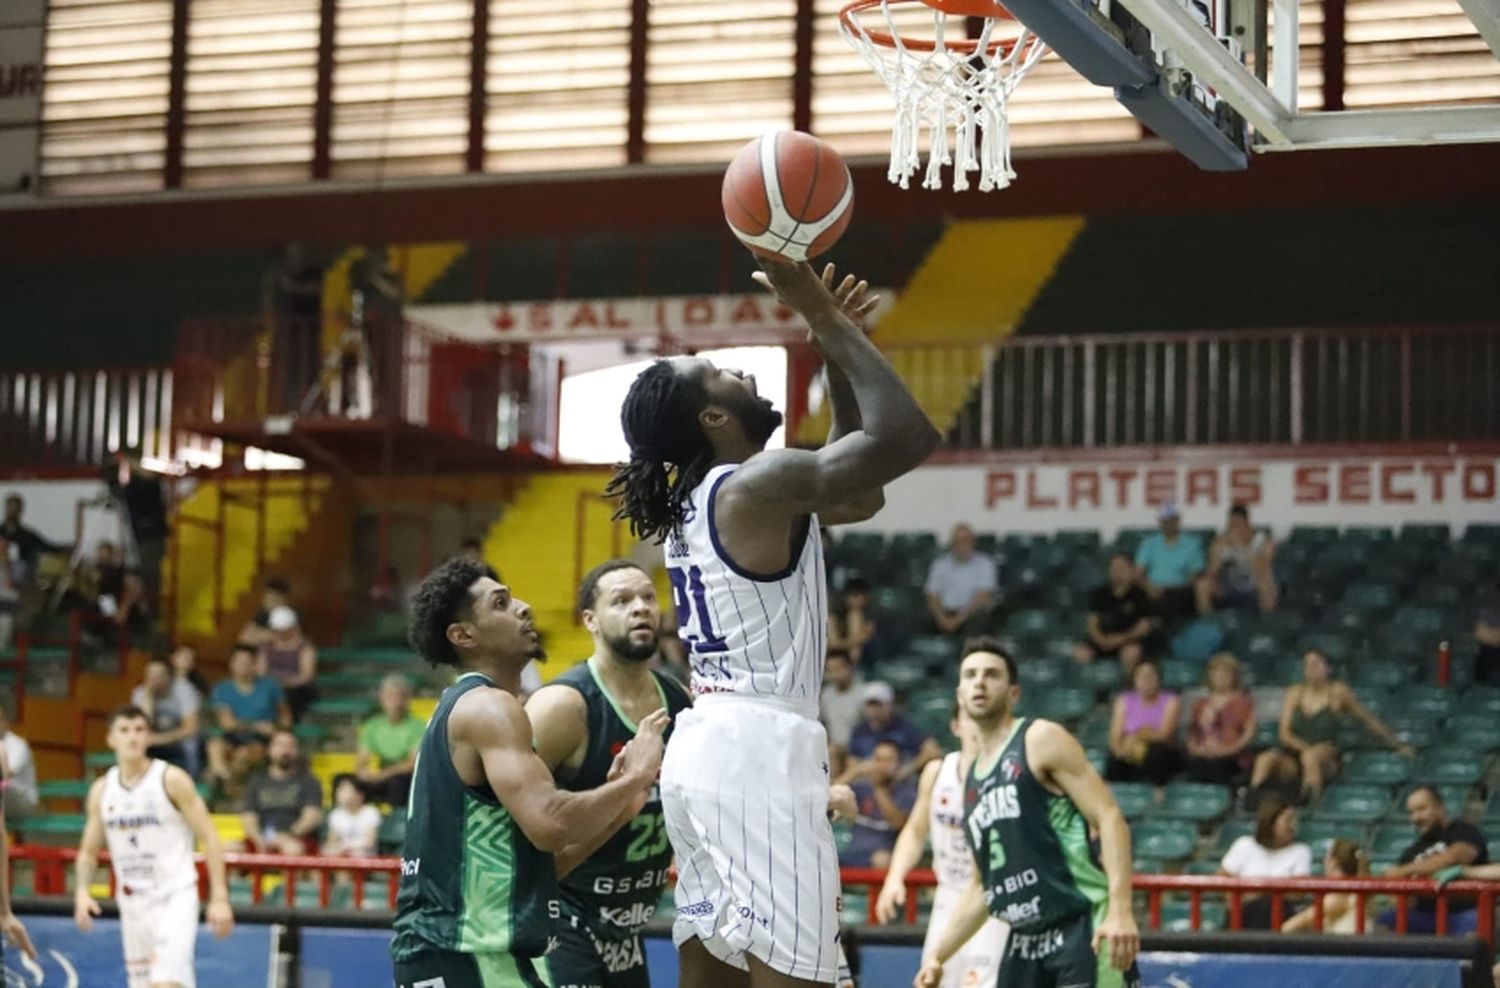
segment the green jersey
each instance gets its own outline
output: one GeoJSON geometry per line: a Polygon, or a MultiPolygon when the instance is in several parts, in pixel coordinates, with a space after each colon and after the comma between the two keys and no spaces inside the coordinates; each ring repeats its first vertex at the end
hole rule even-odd
{"type": "Polygon", "coordinates": [[[423,952],[450,951],[472,954],[508,953],[521,957],[540,957],[549,947],[549,929],[561,916],[553,856],[535,849],[488,785],[471,786],[463,782],[453,764],[448,737],[448,720],[456,702],[471,689],[496,685],[476,671],[464,674],[444,692],[420,743],[411,789],[391,952],[398,963],[423,952]]]}
{"type": "Polygon", "coordinates": [[[974,853],[990,914],[1007,921],[1015,931],[1046,929],[1079,915],[1092,915],[1108,902],[1108,882],[1090,847],[1086,823],[1070,798],[1049,791],[1031,772],[1026,751],[1026,718],[1018,718],[999,754],[987,765],[974,762],[965,785],[965,834],[974,853]]]}
{"type": "MultiPolygon", "coordinates": [[[[564,910],[600,938],[614,939],[634,934],[651,918],[667,884],[673,853],[667,834],[658,788],[653,788],[641,812],[560,882],[564,910]]],[[[588,742],[583,760],[573,777],[559,781],[560,788],[584,792],[602,786],[617,754],[635,735],[638,726],[626,717],[600,679],[591,661],[580,663],[552,681],[579,691],[585,701],[588,742]]],[[[673,718],[691,702],[681,685],[653,671],[653,676],[665,708],[673,718]]]]}

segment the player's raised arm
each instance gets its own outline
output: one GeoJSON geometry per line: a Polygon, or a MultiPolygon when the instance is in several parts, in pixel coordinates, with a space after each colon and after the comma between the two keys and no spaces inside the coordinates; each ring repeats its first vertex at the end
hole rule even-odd
{"type": "Polygon", "coordinates": [[[221,939],[232,933],[234,921],[229,899],[223,848],[206,807],[190,776],[179,767],[169,766],[164,774],[163,783],[168,796],[186,821],[202,848],[209,879],[209,901],[205,917],[212,932],[221,939]]]}
{"type": "Polygon", "coordinates": [[[931,761],[924,766],[919,780],[917,798],[910,814],[896,841],[885,880],[877,898],[876,917],[879,923],[888,924],[896,917],[897,909],[905,905],[907,893],[904,879],[921,859],[928,837],[932,791],[941,767],[941,761],[931,761]]]}
{"type": "Polygon", "coordinates": [[[550,771],[533,749],[533,733],[528,718],[516,698],[500,689],[473,690],[459,700],[449,718],[452,741],[473,746],[482,761],[486,779],[528,840],[539,850],[552,854],[574,843],[591,841],[614,822],[657,778],[663,750],[662,735],[668,717],[661,711],[642,721],[642,730],[626,748],[620,777],[598,788],[579,793],[558,790],[550,771]]]}
{"type": "Polygon", "coordinates": [[[95,781],[90,788],[86,801],[86,822],[75,863],[75,922],[81,932],[91,933],[93,917],[100,915],[101,909],[89,891],[100,850],[104,842],[104,831],[100,805],[105,780],[101,778],[95,781]]]}

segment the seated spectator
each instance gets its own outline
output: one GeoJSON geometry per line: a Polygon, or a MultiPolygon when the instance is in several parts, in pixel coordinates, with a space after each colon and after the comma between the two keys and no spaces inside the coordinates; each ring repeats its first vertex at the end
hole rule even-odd
{"type": "MultiPolygon", "coordinates": [[[[1297,832],[1297,812],[1294,806],[1273,798],[1262,801],[1257,813],[1256,826],[1253,834],[1241,836],[1231,845],[1219,868],[1219,874],[1241,878],[1279,879],[1311,876],[1311,851],[1308,845],[1295,840],[1297,832]]],[[[1271,929],[1271,900],[1269,896],[1248,895],[1243,898],[1242,923],[1244,929],[1271,929]]]]}
{"type": "Polygon", "coordinates": [[[862,691],[863,703],[862,719],[852,730],[849,743],[849,760],[842,777],[839,781],[851,784],[858,779],[867,777],[874,769],[872,758],[876,745],[884,740],[894,743],[900,753],[901,763],[896,774],[898,782],[913,777],[928,762],[942,755],[939,744],[895,710],[893,690],[889,684],[877,681],[865,684],[862,691]]]}
{"type": "Polygon", "coordinates": [[[260,673],[277,681],[281,686],[294,721],[300,720],[310,706],[319,697],[315,679],[317,671],[317,649],[303,635],[299,625],[297,613],[289,606],[279,606],[271,611],[268,620],[269,636],[260,644],[258,654],[260,673]]]}
{"type": "Polygon", "coordinates": [[[12,545],[4,538],[0,536],[0,651],[7,650],[10,645],[21,604],[21,580],[18,566],[13,559],[14,553],[12,545]]]}
{"type": "Polygon", "coordinates": [[[198,650],[191,645],[179,645],[171,654],[170,660],[175,677],[186,682],[196,690],[201,700],[209,695],[210,687],[206,678],[198,668],[198,650]]]}
{"type": "Polygon", "coordinates": [[[145,713],[151,728],[147,752],[148,756],[161,759],[182,768],[195,780],[201,770],[200,745],[200,719],[201,697],[188,681],[175,677],[167,658],[153,656],[146,664],[143,683],[133,689],[130,703],[145,713]]]}
{"type": "Polygon", "coordinates": [[[317,835],[324,818],[322,785],[301,762],[297,737],[289,729],[277,728],[270,740],[266,769],[251,779],[243,797],[241,819],[245,833],[242,849],[252,852],[294,855],[316,853],[318,848],[317,835]]]}
{"type": "Polygon", "coordinates": [[[1162,689],[1160,670],[1153,662],[1143,661],[1133,668],[1131,681],[1134,688],[1117,697],[1114,704],[1109,733],[1109,755],[1106,765],[1106,779],[1120,782],[1147,781],[1160,788],[1181,770],[1181,755],[1176,741],[1180,712],[1180,702],[1176,693],[1162,689]]]}
{"type": "Polygon", "coordinates": [[[273,611],[282,607],[291,607],[291,598],[290,585],[284,577],[272,576],[265,580],[262,587],[261,606],[250,620],[241,630],[238,640],[258,647],[271,637],[270,616],[273,611]]]}
{"type": "Polygon", "coordinates": [[[359,729],[355,779],[365,798],[394,806],[406,806],[418,751],[426,724],[410,712],[411,688],[403,674],[391,673],[382,680],[378,696],[381,712],[365,721],[359,729]]]}
{"type": "Polygon", "coordinates": [[[1315,799],[1335,776],[1340,766],[1340,751],[1337,742],[1341,729],[1355,719],[1398,752],[1410,757],[1415,751],[1401,741],[1376,717],[1362,705],[1345,683],[1335,680],[1326,656],[1316,649],[1305,652],[1303,680],[1288,689],[1281,714],[1278,736],[1280,746],[1261,752],[1254,761],[1250,783],[1252,791],[1271,786],[1283,792],[1290,802],[1300,798],[1315,799]]]}
{"type": "Polygon", "coordinates": [[[0,703],[0,745],[3,749],[7,767],[3,782],[3,799],[4,819],[9,820],[25,818],[37,812],[39,801],[36,767],[31,747],[27,741],[12,731],[8,713],[4,705],[0,703]]]}
{"type": "Polygon", "coordinates": [[[1164,618],[1177,619],[1210,612],[1209,584],[1202,578],[1205,567],[1204,551],[1201,540],[1196,534],[1182,532],[1180,516],[1175,503],[1167,502],[1159,510],[1159,531],[1146,537],[1137,548],[1134,562],[1138,572],[1138,578],[1164,618]]]}
{"type": "Polygon", "coordinates": [[[1220,653],[1208,662],[1205,679],[1208,693],[1195,702],[1190,716],[1187,747],[1187,774],[1192,781],[1229,786],[1238,786],[1248,769],[1249,749],[1257,730],[1254,701],[1243,685],[1238,661],[1232,654],[1220,653]]]}
{"type": "Polygon", "coordinates": [[[372,856],[377,852],[378,834],[382,819],[379,810],[366,803],[364,793],[350,776],[341,776],[335,781],[334,808],[328,813],[325,839],[320,853],[331,856],[365,857],[372,856]]]}
{"type": "Polygon", "coordinates": [[[210,695],[209,706],[213,711],[220,733],[208,739],[207,749],[210,775],[232,793],[236,791],[250,771],[264,759],[267,745],[273,733],[290,726],[291,718],[280,685],[274,680],[258,674],[256,649],[244,642],[234,646],[229,663],[230,678],[216,685],[210,695]]]}
{"type": "MultiPolygon", "coordinates": [[[[1482,866],[1488,864],[1488,846],[1483,834],[1476,826],[1461,819],[1451,819],[1441,795],[1433,786],[1419,785],[1407,796],[1406,806],[1418,837],[1400,855],[1398,865],[1385,871],[1385,876],[1391,878],[1415,878],[1431,876],[1453,867],[1482,866]]],[[[1432,934],[1436,932],[1436,901],[1430,898],[1419,898],[1411,902],[1407,918],[1407,932],[1432,934]]],[[[1463,909],[1450,903],[1447,922],[1447,935],[1474,934],[1477,930],[1477,910],[1471,906],[1463,909]]],[[[1395,929],[1395,909],[1382,912],[1378,924],[1388,929],[1395,929]]]]}
{"type": "Polygon", "coordinates": [[[994,560],[975,551],[976,542],[973,530],[967,524],[959,524],[953,530],[950,550],[937,558],[931,564],[924,588],[934,629],[943,634],[975,634],[983,632],[991,609],[998,603],[998,575],[994,560]]]}
{"type": "Polygon", "coordinates": [[[1255,530],[1250,523],[1248,508],[1237,503],[1230,510],[1225,531],[1215,538],[1210,548],[1207,580],[1211,599],[1217,606],[1234,609],[1257,607],[1264,614],[1275,610],[1278,600],[1278,586],[1273,571],[1275,543],[1269,533],[1255,530]]]}
{"type": "Polygon", "coordinates": [[[78,585],[83,590],[85,601],[83,621],[84,633],[93,639],[112,646],[123,639],[144,633],[150,629],[151,615],[144,582],[139,573],[127,569],[115,544],[102,539],[96,546],[93,560],[78,575],[78,585]]]}
{"type": "Polygon", "coordinates": [[[377,613],[399,613],[405,610],[405,599],[398,571],[395,566],[386,566],[369,589],[368,596],[370,609],[377,613]]]}
{"type": "Polygon", "coordinates": [[[1086,641],[1075,649],[1075,659],[1083,663],[1100,658],[1118,658],[1127,679],[1140,660],[1157,627],[1152,604],[1145,591],[1137,584],[1135,571],[1128,557],[1122,554],[1111,556],[1108,568],[1108,582],[1094,590],[1090,598],[1086,641]]]}
{"type": "Polygon", "coordinates": [[[916,799],[916,783],[911,777],[897,780],[903,754],[894,740],[878,741],[869,760],[870,769],[864,776],[851,784],[858,808],[849,844],[839,853],[840,867],[886,869],[889,865],[896,840],[910,813],[916,799]]]}
{"type": "Polygon", "coordinates": [[[16,569],[14,575],[18,582],[23,584],[32,580],[36,574],[40,556],[46,553],[67,552],[67,546],[52,543],[35,530],[23,523],[24,499],[13,492],[5,498],[3,520],[0,520],[0,540],[7,544],[12,563],[16,569]]]}
{"type": "MultiPolygon", "coordinates": [[[[1360,877],[1368,874],[1368,864],[1357,841],[1342,838],[1333,841],[1325,857],[1323,865],[1324,877],[1345,878],[1360,877]]],[[[1321,932],[1332,934],[1352,934],[1356,932],[1356,902],[1358,897],[1351,893],[1330,893],[1322,895],[1323,917],[1321,932]]],[[[1282,923],[1281,933],[1315,931],[1315,907],[1309,906],[1282,923]]]]}
{"type": "Polygon", "coordinates": [[[835,778],[842,774],[852,734],[861,719],[864,702],[863,684],[848,653],[831,645],[825,660],[825,675],[820,700],[820,718],[827,732],[835,778]]]}
{"type": "Polygon", "coordinates": [[[1497,584],[1487,604],[1482,607],[1477,618],[1474,632],[1478,643],[1478,650],[1475,657],[1475,682],[1492,686],[1500,686],[1500,584],[1497,584]]]}
{"type": "Polygon", "coordinates": [[[856,576],[846,582],[838,604],[829,610],[828,646],[829,650],[842,650],[856,665],[865,659],[865,651],[877,633],[878,628],[870,609],[870,587],[864,579],[856,576]]]}

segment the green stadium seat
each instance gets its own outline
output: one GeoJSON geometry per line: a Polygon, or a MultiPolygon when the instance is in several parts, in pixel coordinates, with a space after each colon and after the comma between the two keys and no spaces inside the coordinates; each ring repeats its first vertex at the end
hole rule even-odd
{"type": "Polygon", "coordinates": [[[302,744],[315,747],[328,733],[326,728],[321,725],[309,722],[304,722],[293,725],[293,733],[302,744]]]}
{"type": "Polygon", "coordinates": [[[1299,821],[1297,840],[1308,844],[1313,853],[1314,864],[1319,864],[1326,853],[1329,845],[1336,839],[1345,838],[1360,840],[1363,836],[1363,828],[1341,822],[1315,819],[1299,821]]]}
{"type": "Polygon", "coordinates": [[[1397,609],[1391,617],[1389,624],[1392,629],[1407,631],[1420,635],[1435,636],[1440,635],[1445,627],[1446,621],[1444,613],[1440,609],[1416,605],[1407,605],[1397,609]]]}
{"type": "Polygon", "coordinates": [[[1316,805],[1316,814],[1319,819],[1358,824],[1369,824],[1383,816],[1392,803],[1389,790],[1383,787],[1340,782],[1329,786],[1316,805]]]}
{"type": "Polygon", "coordinates": [[[1395,533],[1392,528],[1384,526],[1346,526],[1340,536],[1340,541],[1349,541],[1370,544],[1378,544],[1392,542],[1395,538],[1395,533]]]}
{"type": "MultiPolygon", "coordinates": [[[[1193,930],[1191,903],[1186,897],[1169,896],[1163,898],[1161,919],[1163,930],[1170,932],[1188,932],[1193,930]]],[[[1205,897],[1200,900],[1198,930],[1204,932],[1222,931],[1227,927],[1227,906],[1221,899],[1205,897]]],[[[1214,871],[1188,872],[1198,874],[1216,874],[1217,864],[1213,863],[1214,871]]]]}
{"type": "Polygon", "coordinates": [[[1462,586],[1477,586],[1486,575],[1482,570],[1482,563],[1466,555],[1449,555],[1439,560],[1434,570],[1435,578],[1442,582],[1462,586]]]}
{"type": "Polygon", "coordinates": [[[1460,745],[1468,747],[1471,751],[1489,753],[1500,750],[1500,721],[1491,715],[1481,714],[1459,713],[1444,721],[1444,732],[1439,741],[1446,745],[1460,745]]]}
{"type": "Polygon", "coordinates": [[[846,925],[857,925],[862,926],[869,923],[869,893],[865,887],[846,887],[842,893],[842,907],[841,920],[846,925]]]}
{"type": "Polygon", "coordinates": [[[1348,634],[1324,630],[1306,633],[1298,639],[1297,650],[1299,657],[1308,650],[1315,649],[1327,656],[1335,665],[1343,668],[1355,652],[1354,643],[1348,634]]]}
{"type": "Polygon", "coordinates": [[[377,842],[379,850],[383,853],[392,854],[399,853],[403,845],[407,824],[407,816],[402,808],[397,808],[385,815],[381,822],[377,835],[377,842]]]}
{"type": "Polygon", "coordinates": [[[1256,735],[1252,743],[1252,747],[1258,750],[1273,747],[1279,745],[1279,724],[1275,721],[1260,721],[1257,726],[1256,735]]]}
{"type": "Polygon", "coordinates": [[[1221,818],[1229,812],[1231,802],[1228,789],[1220,786],[1186,782],[1173,782],[1166,787],[1163,800],[1154,815],[1162,818],[1186,820],[1201,824],[1221,818]]]}
{"type": "Polygon", "coordinates": [[[1413,773],[1411,760],[1393,751],[1351,751],[1345,758],[1340,778],[1346,782],[1390,787],[1400,785],[1408,781],[1413,773]]]}
{"type": "Polygon", "coordinates": [[[1133,559],[1136,551],[1145,538],[1157,531],[1153,528],[1128,528],[1119,530],[1109,550],[1110,554],[1123,553],[1133,559]]]}
{"type": "Polygon", "coordinates": [[[1118,662],[1108,659],[1104,659],[1078,665],[1070,679],[1070,684],[1096,691],[1116,691],[1122,687],[1122,671],[1118,662]]]}
{"type": "Polygon", "coordinates": [[[1390,711],[1394,714],[1418,714],[1430,717],[1445,719],[1454,715],[1458,708],[1459,698],[1452,689],[1440,686],[1422,685],[1405,685],[1394,694],[1390,711]]]}
{"type": "Polygon", "coordinates": [[[1411,824],[1381,823],[1375,830],[1369,844],[1370,856],[1397,857],[1417,838],[1411,824]]]}
{"type": "Polygon", "coordinates": [[[1487,826],[1493,828],[1500,825],[1500,790],[1491,795],[1490,799],[1484,814],[1484,820],[1487,826]]]}
{"type": "Polygon", "coordinates": [[[85,754],[84,763],[85,770],[90,773],[104,772],[115,764],[116,757],[113,751],[105,751],[92,751],[85,754]]]}
{"type": "Polygon", "coordinates": [[[1357,700],[1370,711],[1379,716],[1384,716],[1393,712],[1397,702],[1393,691],[1385,687],[1378,685],[1363,684],[1353,686],[1351,691],[1357,700]]]}
{"type": "Polygon", "coordinates": [[[1110,788],[1121,811],[1127,819],[1133,820],[1143,817],[1152,812],[1155,804],[1154,787],[1147,783],[1125,783],[1110,783],[1110,788]]]}
{"type": "Polygon", "coordinates": [[[1198,858],[1187,863],[1182,870],[1182,874],[1197,876],[1212,876],[1217,874],[1220,866],[1220,860],[1212,858],[1198,858]]]}
{"type": "Polygon", "coordinates": [[[1217,854],[1221,858],[1240,837],[1254,833],[1256,822],[1251,819],[1231,819],[1222,824],[1218,831],[1215,846],[1217,854]]]}
{"type": "Polygon", "coordinates": [[[1490,686],[1477,685],[1468,687],[1460,700],[1459,709],[1461,713],[1484,714],[1500,717],[1500,688],[1490,686]]]}
{"type": "Polygon", "coordinates": [[[1350,681],[1357,685],[1364,686],[1374,686],[1392,689],[1403,686],[1410,681],[1412,670],[1410,665],[1393,661],[1362,660],[1352,663],[1350,681]]]}
{"type": "Polygon", "coordinates": [[[1041,610],[1022,610],[1014,613],[1006,621],[1004,627],[1005,633],[1020,638],[1042,638],[1054,635],[1058,627],[1057,619],[1052,612],[1041,610]]]}
{"type": "Polygon", "coordinates": [[[1076,555],[1095,554],[1099,551],[1101,541],[1099,533],[1093,529],[1085,531],[1058,531],[1053,537],[1053,544],[1069,548],[1076,555]]]}
{"type": "Polygon", "coordinates": [[[51,780],[42,782],[37,786],[38,796],[43,801],[50,799],[85,799],[93,782],[86,779],[70,779],[68,780],[51,780]]]}
{"type": "Polygon", "coordinates": [[[1293,544],[1306,544],[1325,545],[1335,543],[1338,539],[1338,529],[1333,526],[1321,526],[1297,525],[1291,530],[1288,541],[1293,544]]]}
{"type": "Polygon", "coordinates": [[[1167,873],[1169,869],[1168,862],[1158,858],[1136,855],[1131,863],[1134,874],[1145,875],[1158,875],[1167,873]]]}
{"type": "Polygon", "coordinates": [[[1072,566],[1080,558],[1080,553],[1066,545],[1052,543],[1033,547],[1028,557],[1027,566],[1049,574],[1056,574],[1072,566]]]}
{"type": "Polygon", "coordinates": [[[937,667],[956,667],[960,648],[962,643],[954,637],[935,635],[926,635],[912,637],[903,651],[910,658],[923,660],[927,665],[937,667]]]}
{"type": "Polygon", "coordinates": [[[1444,524],[1409,523],[1402,526],[1397,539],[1402,542],[1417,542],[1429,545],[1438,545],[1445,546],[1449,543],[1451,536],[1450,527],[1444,524]]]}
{"type": "MultiPolygon", "coordinates": [[[[26,841],[35,841],[40,836],[68,838],[73,844],[81,837],[87,818],[81,814],[47,814],[7,822],[10,828],[23,836],[26,841]]],[[[56,843],[56,841],[46,841],[46,843],[56,843]]]]}
{"type": "Polygon", "coordinates": [[[897,690],[908,690],[926,683],[930,677],[930,663],[921,657],[904,657],[902,658],[889,658],[879,661],[871,675],[887,682],[897,690]]]}
{"type": "Polygon", "coordinates": [[[1191,857],[1196,846],[1196,827],[1190,822],[1167,820],[1150,820],[1132,827],[1133,851],[1139,857],[1171,862],[1182,861],[1191,857]]]}
{"type": "Polygon", "coordinates": [[[1500,545],[1500,523],[1470,523],[1463,531],[1460,541],[1465,544],[1480,543],[1500,545]]]}
{"type": "Polygon", "coordinates": [[[1086,746],[1085,751],[1086,758],[1091,766],[1102,776],[1106,770],[1108,761],[1108,749],[1103,746],[1086,746]]]}
{"type": "Polygon", "coordinates": [[[852,841],[853,837],[852,827],[847,823],[840,823],[832,824],[832,829],[835,840],[836,847],[839,852],[845,851],[852,841]]]}
{"type": "Polygon", "coordinates": [[[1170,658],[1161,664],[1162,681],[1164,688],[1180,692],[1202,685],[1206,667],[1201,663],[1170,658]]]}
{"type": "Polygon", "coordinates": [[[1485,772],[1485,758],[1483,754],[1468,748],[1441,747],[1426,750],[1414,770],[1415,777],[1425,782],[1447,785],[1470,786],[1479,781],[1485,772]]]}
{"type": "Polygon", "coordinates": [[[1349,585],[1342,598],[1343,605],[1356,611],[1364,613],[1387,610],[1395,605],[1396,595],[1392,587],[1384,583],[1360,582],[1349,585]]]}
{"type": "Polygon", "coordinates": [[[372,697],[330,698],[317,700],[309,707],[311,715],[330,719],[362,717],[372,711],[376,705],[372,697]]]}
{"type": "Polygon", "coordinates": [[[1067,724],[1079,719],[1094,706],[1094,691],[1076,687],[1059,687],[1045,692],[1041,697],[1022,695],[1021,706],[1026,714],[1067,724]]]}
{"type": "Polygon", "coordinates": [[[1038,658],[1027,658],[1018,663],[1018,674],[1021,681],[1027,689],[1050,686],[1059,682],[1071,675],[1073,662],[1071,656],[1060,658],[1046,656],[1038,658]]]}
{"type": "Polygon", "coordinates": [[[1417,749],[1424,749],[1436,740],[1438,723],[1436,719],[1427,715],[1412,713],[1397,714],[1387,718],[1387,726],[1399,739],[1417,749]]]}
{"type": "Polygon", "coordinates": [[[1442,609],[1450,609],[1459,607],[1465,602],[1466,594],[1460,587],[1448,584],[1436,583],[1427,583],[1418,588],[1416,599],[1418,603],[1426,607],[1442,609]]]}

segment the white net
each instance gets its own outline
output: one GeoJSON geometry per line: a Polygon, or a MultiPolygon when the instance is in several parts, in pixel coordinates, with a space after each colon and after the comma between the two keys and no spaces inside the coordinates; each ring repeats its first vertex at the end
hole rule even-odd
{"type": "Polygon", "coordinates": [[[896,105],[888,178],[905,189],[922,167],[921,144],[923,129],[927,131],[927,158],[922,186],[929,189],[941,189],[943,167],[953,165],[953,190],[968,190],[971,173],[977,172],[980,191],[1005,188],[1013,179],[1007,111],[1009,98],[1023,77],[1048,51],[1039,38],[1016,21],[1006,18],[982,18],[979,37],[968,38],[966,18],[923,6],[922,0],[858,0],[844,9],[840,19],[842,34],[892,92],[896,105]],[[925,16],[920,31],[913,31],[912,11],[930,10],[931,35],[927,37],[925,16]]]}

